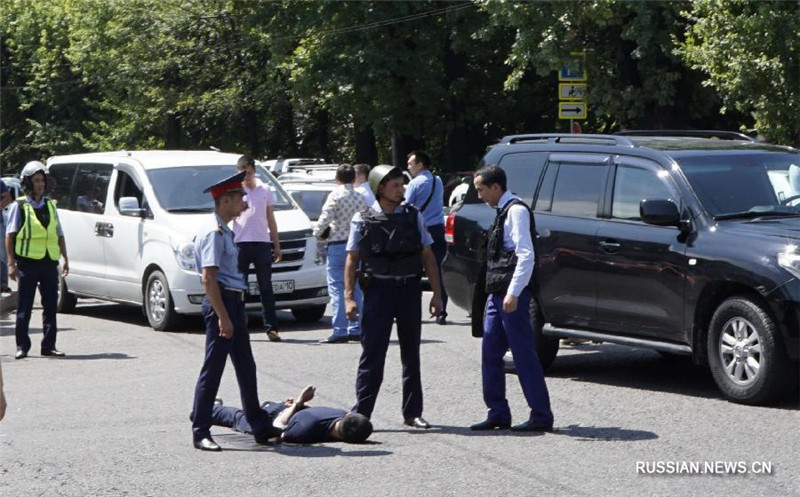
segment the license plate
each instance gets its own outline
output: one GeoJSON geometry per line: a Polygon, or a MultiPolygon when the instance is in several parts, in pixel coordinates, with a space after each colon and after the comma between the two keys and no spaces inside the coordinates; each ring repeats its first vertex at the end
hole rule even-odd
{"type": "MultiPolygon", "coordinates": [[[[283,294],[290,293],[294,292],[294,280],[283,280],[281,281],[273,281],[272,284],[274,294],[283,294]]],[[[253,282],[249,282],[249,293],[252,295],[259,295],[260,292],[257,281],[253,282]]]]}

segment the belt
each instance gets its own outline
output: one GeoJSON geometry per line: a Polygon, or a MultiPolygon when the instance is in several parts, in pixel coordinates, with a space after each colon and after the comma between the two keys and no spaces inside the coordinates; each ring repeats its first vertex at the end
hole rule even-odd
{"type": "Polygon", "coordinates": [[[236,297],[239,301],[244,301],[245,291],[241,289],[239,289],[227,287],[220,285],[221,292],[225,292],[230,294],[236,297]]]}
{"type": "Polygon", "coordinates": [[[410,275],[408,276],[373,276],[373,283],[380,286],[401,286],[409,283],[420,282],[421,277],[417,275],[410,275]]]}
{"type": "Polygon", "coordinates": [[[345,239],[345,240],[334,241],[330,242],[327,243],[328,246],[335,245],[346,244],[348,240],[345,239]]]}

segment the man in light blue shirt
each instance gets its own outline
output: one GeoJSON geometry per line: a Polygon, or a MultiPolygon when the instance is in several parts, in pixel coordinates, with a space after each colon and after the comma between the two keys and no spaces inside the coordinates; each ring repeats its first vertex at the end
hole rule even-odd
{"type": "Polygon", "coordinates": [[[486,287],[487,298],[482,346],[482,373],[484,401],[489,410],[486,420],[471,426],[471,430],[488,430],[511,427],[511,413],[506,396],[503,357],[507,349],[511,349],[519,381],[530,410],[529,420],[513,427],[514,431],[552,431],[553,417],[543,371],[537,355],[535,334],[531,323],[532,277],[534,269],[534,252],[532,240],[533,215],[527,205],[507,190],[506,175],[500,167],[492,165],[479,169],[474,176],[474,185],[480,199],[499,210],[488,237],[486,287]]]}
{"type": "MultiPolygon", "coordinates": [[[[439,275],[439,279],[443,284],[441,266],[447,252],[447,247],[444,235],[443,203],[444,191],[441,179],[430,172],[430,158],[426,152],[418,150],[408,155],[407,168],[413,179],[409,183],[406,188],[405,199],[407,203],[415,206],[420,212],[425,223],[427,229],[433,239],[432,249],[436,258],[439,275]]],[[[442,283],[442,308],[440,313],[436,318],[437,324],[446,324],[446,317],[447,293],[442,283]]]]}

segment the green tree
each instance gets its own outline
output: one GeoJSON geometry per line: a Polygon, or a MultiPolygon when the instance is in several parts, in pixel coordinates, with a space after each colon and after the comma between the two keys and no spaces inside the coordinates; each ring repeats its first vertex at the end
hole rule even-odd
{"type": "Polygon", "coordinates": [[[718,90],[728,110],[750,113],[754,116],[756,130],[773,142],[800,145],[800,59],[798,53],[800,49],[800,5],[793,1],[697,0],[683,13],[692,23],[680,50],[691,67],[704,71],[708,76],[706,84],[718,90]]]}

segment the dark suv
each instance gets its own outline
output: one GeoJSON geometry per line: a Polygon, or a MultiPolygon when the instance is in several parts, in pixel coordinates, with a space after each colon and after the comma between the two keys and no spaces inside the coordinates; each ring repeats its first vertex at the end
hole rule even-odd
{"type": "MultiPolygon", "coordinates": [[[[571,337],[650,348],[669,354],[690,355],[697,364],[708,364],[719,388],[730,401],[764,405],[797,390],[800,317],[800,150],[758,143],[741,134],[726,132],[629,132],[616,135],[518,135],[505,137],[487,153],[480,165],[497,164],[506,171],[509,189],[533,208],[536,228],[535,302],[531,303],[541,362],[546,370],[556,356],[560,338],[571,337]]],[[[445,223],[449,250],[443,265],[444,281],[452,302],[471,311],[473,335],[480,336],[486,296],[484,289],[486,233],[496,212],[479,200],[472,187],[462,203],[454,207],[445,223]]]]}

